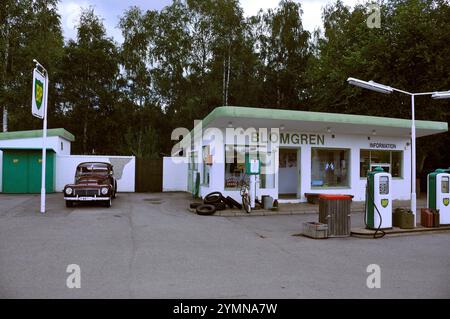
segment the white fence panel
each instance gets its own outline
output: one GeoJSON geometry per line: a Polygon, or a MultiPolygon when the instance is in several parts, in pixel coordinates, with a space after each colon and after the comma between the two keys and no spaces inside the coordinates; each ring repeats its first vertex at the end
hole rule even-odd
{"type": "Polygon", "coordinates": [[[65,185],[74,182],[74,176],[77,165],[83,162],[106,162],[111,163],[114,167],[114,171],[118,186],[118,192],[135,192],[135,156],[119,156],[97,155],[56,155],[56,180],[55,191],[62,191],[65,185]]]}
{"type": "Polygon", "coordinates": [[[163,192],[168,191],[187,191],[188,168],[187,163],[178,163],[173,161],[171,157],[163,157],[163,192]]]}

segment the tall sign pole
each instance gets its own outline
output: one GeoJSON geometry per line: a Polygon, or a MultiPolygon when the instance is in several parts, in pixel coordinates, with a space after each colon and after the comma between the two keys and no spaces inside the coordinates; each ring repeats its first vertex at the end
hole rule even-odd
{"type": "Polygon", "coordinates": [[[32,98],[32,112],[33,116],[43,119],[43,128],[42,151],[42,164],[41,187],[41,191],[40,212],[43,214],[46,210],[46,187],[46,149],[47,127],[47,112],[48,90],[48,72],[38,61],[34,59],[33,61],[36,65],[33,71],[32,98]]]}

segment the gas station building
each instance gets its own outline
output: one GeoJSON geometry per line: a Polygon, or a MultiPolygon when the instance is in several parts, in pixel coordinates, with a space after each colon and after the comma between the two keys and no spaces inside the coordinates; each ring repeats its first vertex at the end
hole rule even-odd
{"type": "MultiPolygon", "coordinates": [[[[197,192],[202,197],[215,190],[240,202],[240,191],[239,182],[245,174],[245,156],[255,156],[262,162],[256,190],[257,197],[268,195],[282,202],[306,202],[305,194],[345,194],[352,195],[355,201],[364,201],[367,172],[375,167],[380,166],[392,175],[391,193],[392,199],[409,200],[411,191],[411,121],[406,119],[275,109],[227,106],[216,108],[201,121],[174,147],[171,157],[164,158],[163,171],[163,191],[180,191],[197,192]],[[254,147],[256,141],[259,147],[254,147]]],[[[424,121],[416,121],[416,138],[447,132],[448,126],[447,122],[424,121]]]]}

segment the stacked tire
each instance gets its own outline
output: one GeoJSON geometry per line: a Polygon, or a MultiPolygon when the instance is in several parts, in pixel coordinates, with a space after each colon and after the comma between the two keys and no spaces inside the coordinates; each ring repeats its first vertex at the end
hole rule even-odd
{"type": "Polygon", "coordinates": [[[217,211],[224,210],[228,207],[231,208],[236,207],[242,210],[242,205],[229,196],[224,197],[221,192],[212,192],[205,196],[204,201],[203,199],[203,204],[199,203],[191,203],[190,207],[194,209],[195,207],[197,215],[213,215],[217,211]]]}

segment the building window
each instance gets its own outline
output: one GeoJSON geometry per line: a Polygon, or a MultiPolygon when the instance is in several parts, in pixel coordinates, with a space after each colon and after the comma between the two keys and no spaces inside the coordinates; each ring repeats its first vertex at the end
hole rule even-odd
{"type": "MultiPolygon", "coordinates": [[[[245,157],[249,154],[255,154],[260,161],[261,167],[260,176],[260,183],[259,188],[262,189],[275,188],[275,153],[264,147],[260,147],[250,152],[249,150],[249,146],[237,145],[230,145],[225,145],[225,156],[226,160],[225,167],[225,189],[237,189],[240,187],[240,183],[244,177],[245,173],[245,157]]],[[[248,182],[248,176],[246,176],[246,182],[248,182]]]]}
{"type": "Polygon", "coordinates": [[[63,149],[63,142],[61,142],[61,152],[63,149]]]}
{"type": "Polygon", "coordinates": [[[369,150],[360,150],[360,177],[363,178],[367,177],[367,172],[371,170],[376,166],[382,167],[385,171],[390,173],[394,177],[402,177],[402,163],[403,151],[391,151],[369,150]]]}
{"type": "Polygon", "coordinates": [[[225,156],[226,160],[225,167],[225,188],[230,189],[237,189],[240,183],[244,176],[245,170],[245,146],[229,145],[225,145],[225,156]]]}
{"type": "Polygon", "coordinates": [[[350,169],[349,164],[349,157],[350,151],[347,149],[334,149],[312,148],[311,151],[311,187],[349,187],[349,173],[350,169]]]}
{"type": "Polygon", "coordinates": [[[202,151],[202,161],[203,169],[202,176],[203,176],[202,180],[202,184],[206,186],[209,186],[210,180],[210,166],[211,166],[209,162],[210,158],[210,148],[208,144],[207,146],[203,146],[202,151]]]}

